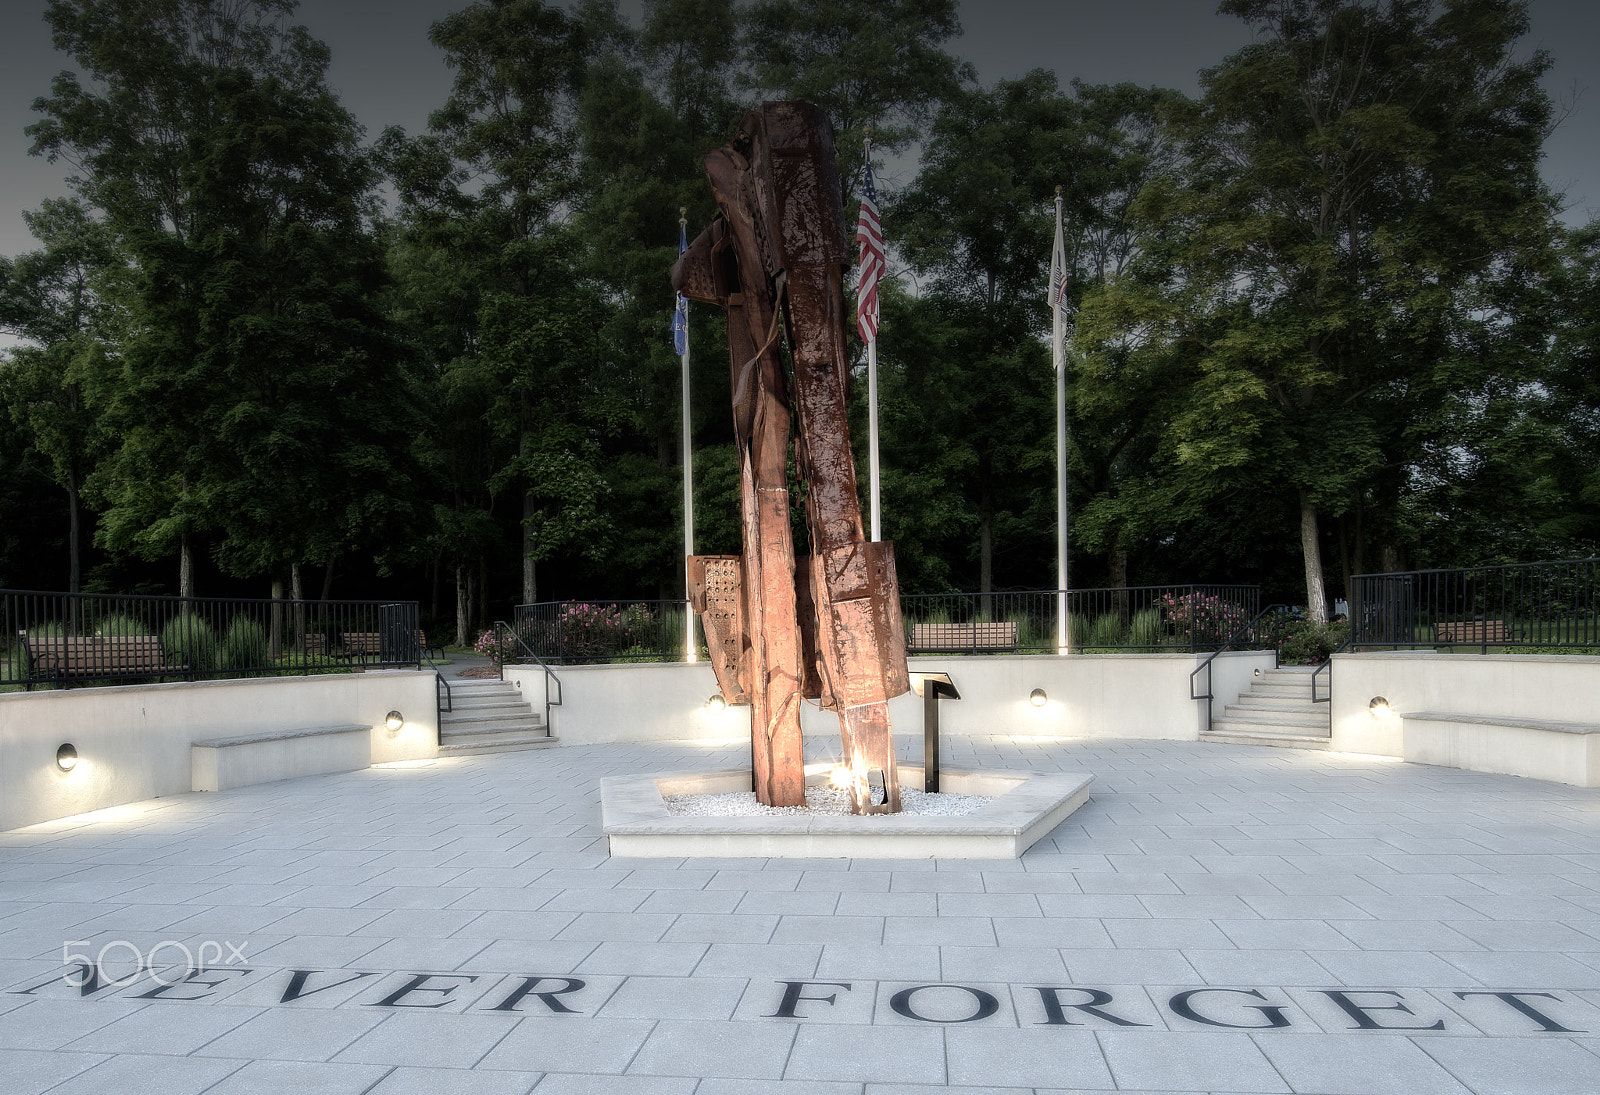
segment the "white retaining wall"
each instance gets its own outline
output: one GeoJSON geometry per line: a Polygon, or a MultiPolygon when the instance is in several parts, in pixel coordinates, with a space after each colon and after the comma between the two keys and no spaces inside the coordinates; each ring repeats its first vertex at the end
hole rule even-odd
{"type": "MultiPolygon", "coordinates": [[[[1205,723],[1205,703],[1189,699],[1189,676],[1206,656],[1189,654],[928,656],[909,659],[911,672],[948,672],[962,699],[940,701],[940,728],[947,733],[1196,740],[1205,723]],[[1034,688],[1043,688],[1049,697],[1044,707],[1032,707],[1028,697],[1034,688]]],[[[564,703],[552,709],[552,729],[563,745],[629,741],[748,739],[750,708],[733,706],[716,713],[705,705],[718,688],[709,663],[557,666],[564,703]]],[[[1271,652],[1226,652],[1212,664],[1216,713],[1248,688],[1256,668],[1271,668],[1271,652]]],[[[922,699],[910,693],[891,701],[891,720],[898,735],[922,734],[922,699]]],[[[539,667],[507,666],[505,674],[537,709],[546,696],[546,676],[539,667]]],[[[802,728],[808,734],[837,735],[838,717],[809,703],[802,710],[802,728]]]]}
{"type": "Polygon", "coordinates": [[[1333,662],[1332,748],[1339,751],[1405,757],[1402,713],[1423,711],[1485,717],[1592,723],[1600,712],[1600,656],[1444,654],[1431,652],[1375,652],[1338,655],[1333,662]],[[1376,696],[1389,700],[1388,712],[1374,715],[1369,706],[1376,696]]]}
{"type": "Polygon", "coordinates": [[[372,726],[372,762],[430,758],[436,756],[437,716],[434,674],[409,670],[388,670],[349,674],[85,688],[0,694],[0,831],[192,789],[191,742],[269,730],[357,723],[372,726]],[[55,760],[59,745],[73,743],[80,761],[71,772],[61,772],[55,760]],[[384,719],[391,708],[402,712],[406,722],[398,733],[388,731],[384,719]]]}

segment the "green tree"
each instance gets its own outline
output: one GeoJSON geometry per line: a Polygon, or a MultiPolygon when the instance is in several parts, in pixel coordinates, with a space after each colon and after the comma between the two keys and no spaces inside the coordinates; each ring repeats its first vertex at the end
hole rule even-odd
{"type": "Polygon", "coordinates": [[[382,249],[365,222],[365,204],[378,176],[357,145],[358,128],[329,93],[294,93],[275,80],[232,72],[213,81],[220,137],[208,143],[193,195],[202,229],[198,242],[206,263],[197,276],[207,304],[201,321],[202,361],[224,380],[228,394],[214,420],[215,455],[205,474],[216,499],[219,563],[240,576],[268,574],[278,580],[302,562],[329,566],[337,557],[360,549],[383,558],[397,539],[417,533],[416,469],[408,458],[419,405],[379,300],[387,277],[382,249]]]}
{"type": "Polygon", "coordinates": [[[1561,260],[1541,293],[1523,293],[1524,310],[1543,304],[1554,334],[1549,346],[1530,347],[1533,378],[1511,373],[1463,405],[1457,420],[1462,443],[1436,446],[1420,470],[1417,496],[1408,507],[1407,520],[1430,549],[1424,561],[1428,565],[1586,557],[1600,552],[1600,319],[1600,222],[1564,234],[1561,260]]]}
{"type": "MultiPolygon", "coordinates": [[[[481,0],[433,25],[429,35],[457,73],[447,102],[430,117],[429,133],[414,139],[392,129],[379,141],[401,198],[403,228],[413,271],[428,270],[429,295],[456,317],[460,331],[434,345],[444,356],[428,366],[454,393],[479,400],[488,435],[453,434],[471,448],[443,462],[461,469],[486,456],[490,492],[513,491],[520,497],[522,599],[537,599],[536,564],[564,551],[581,549],[596,527],[578,514],[598,514],[599,475],[592,446],[567,451],[572,460],[553,458],[564,439],[580,435],[598,413],[576,382],[595,361],[592,337],[579,337],[573,323],[585,316],[580,241],[570,222],[570,211],[581,195],[577,107],[592,53],[612,50],[625,35],[608,4],[586,5],[575,16],[534,0],[481,0]],[[559,485],[544,480],[558,470],[559,485]]],[[[454,490],[456,549],[482,547],[482,499],[464,482],[454,490]]],[[[469,591],[458,581],[458,621],[468,621],[469,591]]],[[[480,560],[457,559],[458,575],[482,569],[480,560]]]]}
{"type": "Polygon", "coordinates": [[[1537,81],[1548,63],[1542,53],[1517,61],[1514,46],[1527,29],[1526,4],[1506,0],[1226,0],[1221,9],[1249,21],[1258,40],[1204,75],[1202,101],[1173,115],[1190,163],[1183,174],[1160,177],[1143,191],[1135,210],[1146,231],[1136,269],[1109,298],[1100,331],[1137,328],[1150,334],[1147,353],[1189,356],[1195,373],[1185,409],[1165,423],[1163,442],[1177,464],[1168,490],[1196,500],[1248,489],[1289,491],[1297,502],[1308,608],[1314,619],[1325,619],[1323,541],[1327,514],[1352,517],[1350,557],[1359,569],[1373,541],[1390,567],[1399,562],[1401,500],[1430,444],[1446,444],[1459,407],[1513,369],[1537,336],[1516,304],[1518,287],[1548,265],[1552,202],[1539,180],[1538,160],[1551,109],[1537,81]]]}
{"type": "Polygon", "coordinates": [[[131,267],[119,298],[129,317],[117,367],[96,393],[120,441],[89,483],[104,505],[99,536],[108,546],[153,558],[179,552],[181,594],[194,594],[194,554],[203,538],[221,538],[225,564],[250,574],[351,546],[392,506],[372,493],[393,470],[383,466],[384,441],[384,403],[357,413],[361,399],[397,388],[368,301],[381,272],[362,228],[363,206],[374,180],[357,149],[358,128],[325,85],[327,49],[288,21],[293,0],[53,0],[46,11],[59,49],[71,54],[91,82],[65,71],[35,107],[44,117],[31,128],[35,151],[73,164],[75,187],[124,249],[131,267]]]}
{"type": "MultiPolygon", "coordinates": [[[[590,66],[579,108],[583,185],[576,224],[585,246],[584,271],[604,300],[598,364],[608,378],[610,426],[602,440],[610,522],[608,552],[626,565],[641,591],[665,598],[683,597],[682,522],[681,367],[668,333],[673,297],[666,274],[675,257],[681,208],[691,238],[716,212],[702,162],[705,152],[728,139],[742,110],[731,89],[736,64],[735,13],[730,0],[658,0],[648,5],[636,49],[599,55],[590,66]]],[[[691,305],[692,437],[701,445],[731,444],[726,346],[721,316],[714,310],[691,305]]],[[[716,518],[699,505],[697,539],[703,547],[716,518]]],[[[704,483],[707,467],[696,466],[696,480],[704,483]]]]}
{"type": "Polygon", "coordinates": [[[903,253],[929,282],[922,300],[902,303],[905,319],[885,318],[879,350],[885,369],[882,387],[893,408],[885,414],[884,459],[897,473],[885,476],[889,528],[908,559],[911,581],[936,581],[924,545],[912,546],[912,538],[964,533],[960,542],[944,547],[971,564],[946,573],[986,593],[995,587],[996,555],[1009,562],[1002,584],[1043,586],[1053,529],[1054,418],[1049,353],[1041,334],[1054,187],[1070,172],[1067,149],[1075,114],[1050,73],[1037,71],[1020,80],[955,94],[933,119],[918,177],[885,211],[886,234],[893,243],[900,227],[903,253]],[[943,509],[958,497],[965,515],[958,522],[913,512],[920,508],[943,509]]]}
{"type": "Polygon", "coordinates": [[[68,591],[76,593],[81,589],[81,513],[84,482],[108,444],[100,413],[89,404],[85,391],[106,367],[112,319],[102,288],[121,262],[108,232],[75,200],[51,200],[23,217],[45,248],[0,264],[0,329],[27,340],[0,370],[0,398],[50,469],[52,481],[67,494],[68,591]]]}

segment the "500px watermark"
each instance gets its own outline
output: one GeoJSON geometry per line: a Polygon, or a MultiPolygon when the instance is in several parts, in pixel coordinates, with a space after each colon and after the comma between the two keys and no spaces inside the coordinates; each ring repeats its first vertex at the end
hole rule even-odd
{"type": "Polygon", "coordinates": [[[63,964],[72,967],[63,976],[64,983],[75,988],[81,988],[93,979],[107,986],[130,984],[146,976],[162,985],[176,985],[200,970],[213,969],[223,966],[248,964],[244,953],[249,941],[237,944],[227,941],[204,941],[192,950],[187,944],[174,940],[161,941],[146,951],[130,941],[115,940],[105,943],[96,954],[71,949],[91,946],[91,941],[64,941],[62,948],[63,964]],[[131,965],[131,969],[116,976],[106,976],[104,972],[109,968],[120,970],[131,965]]]}

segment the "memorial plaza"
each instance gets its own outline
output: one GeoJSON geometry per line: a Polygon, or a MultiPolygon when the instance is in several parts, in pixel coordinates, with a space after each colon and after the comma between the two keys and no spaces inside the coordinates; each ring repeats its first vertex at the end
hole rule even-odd
{"type": "MultiPolygon", "coordinates": [[[[593,743],[487,755],[393,762],[209,793],[176,793],[0,833],[0,1087],[9,1095],[88,1092],[577,1095],[1007,1095],[1094,1092],[1362,1095],[1588,1095],[1600,1089],[1600,790],[1353,753],[1204,742],[956,733],[943,742],[946,766],[1094,774],[1089,801],[1018,859],[613,859],[600,824],[602,778],[748,765],[748,740],[593,743]]],[[[807,756],[828,757],[838,741],[809,733],[807,756]]],[[[903,762],[921,759],[920,738],[898,742],[903,762]]]]}

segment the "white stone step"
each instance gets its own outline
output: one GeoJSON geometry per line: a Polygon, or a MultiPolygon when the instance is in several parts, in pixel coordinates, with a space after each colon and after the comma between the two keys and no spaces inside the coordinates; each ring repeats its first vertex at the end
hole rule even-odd
{"type": "Polygon", "coordinates": [[[522,692],[513,685],[497,682],[489,682],[488,686],[475,684],[468,687],[460,682],[451,685],[451,696],[454,701],[464,703],[476,703],[499,702],[507,700],[522,701],[522,692]]]}
{"type": "Polygon", "coordinates": [[[1252,682],[1250,692],[1268,695],[1310,695],[1312,691],[1312,685],[1310,681],[1282,681],[1258,679],[1252,682]]]}
{"type": "Polygon", "coordinates": [[[514,685],[498,680],[453,682],[451,694],[452,710],[440,714],[440,755],[469,755],[548,747],[558,742],[549,732],[542,712],[536,712],[514,685]]]}
{"type": "Polygon", "coordinates": [[[444,756],[474,755],[550,747],[559,744],[559,738],[543,733],[500,733],[499,734],[469,735],[443,738],[439,750],[439,755],[444,756]]]}
{"type": "Polygon", "coordinates": [[[1317,750],[1327,750],[1330,746],[1330,739],[1326,737],[1243,729],[1221,729],[1220,720],[1212,731],[1201,733],[1200,741],[1221,744],[1239,744],[1317,750]]]}
{"type": "Polygon", "coordinates": [[[543,716],[524,711],[519,713],[482,717],[442,719],[440,725],[441,738],[459,735],[518,731],[545,733],[543,716]]]}
{"type": "Polygon", "coordinates": [[[1242,705],[1258,706],[1276,709],[1300,707],[1312,707],[1313,700],[1309,691],[1292,694],[1265,693],[1252,691],[1239,696],[1237,702],[1242,705]]]}
{"type": "Polygon", "coordinates": [[[1314,727],[1326,731],[1330,724],[1328,712],[1324,709],[1313,709],[1304,712],[1274,709],[1270,710],[1237,705],[1227,705],[1220,716],[1215,717],[1217,721],[1224,720],[1255,724],[1279,725],[1289,727],[1314,727]]]}
{"type": "Polygon", "coordinates": [[[531,706],[519,698],[510,698],[487,702],[462,702],[458,700],[452,704],[452,710],[445,712],[446,716],[469,713],[475,716],[511,712],[526,712],[531,710],[531,706]]]}
{"type": "Polygon", "coordinates": [[[1259,716],[1259,714],[1237,714],[1231,711],[1225,711],[1211,719],[1211,727],[1215,728],[1224,725],[1234,725],[1245,730],[1258,730],[1263,727],[1280,730],[1284,733],[1312,733],[1312,735],[1327,735],[1332,732],[1327,717],[1323,716],[1313,722],[1298,722],[1273,716],[1259,716]]]}

